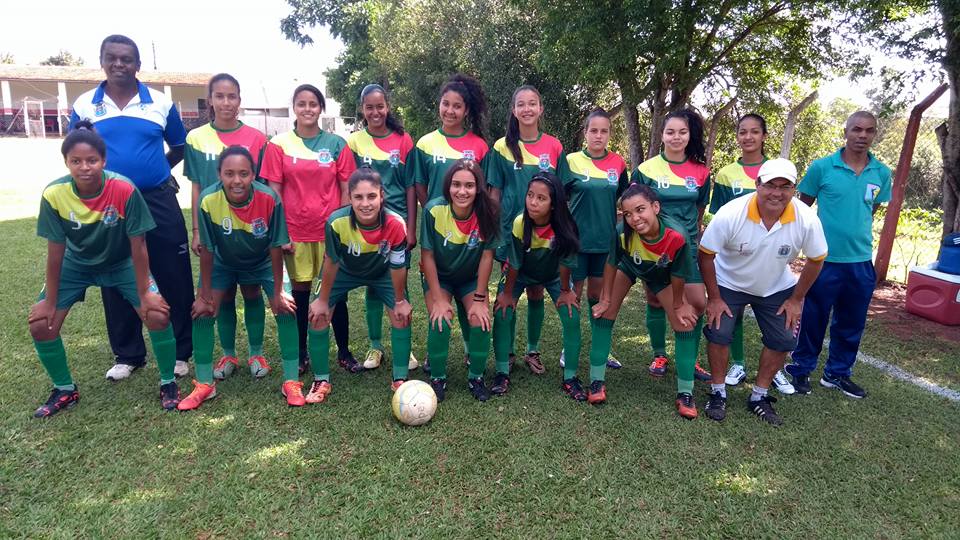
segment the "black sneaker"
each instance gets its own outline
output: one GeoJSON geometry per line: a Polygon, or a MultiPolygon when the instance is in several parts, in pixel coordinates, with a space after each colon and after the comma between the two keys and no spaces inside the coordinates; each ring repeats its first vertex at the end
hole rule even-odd
{"type": "Polygon", "coordinates": [[[429,358],[425,358],[427,359],[424,359],[424,363],[422,364],[421,368],[426,375],[430,375],[431,373],[431,367],[429,362],[429,358]]]}
{"type": "Polygon", "coordinates": [[[488,389],[486,388],[482,377],[480,378],[472,379],[468,380],[468,387],[474,397],[479,401],[484,402],[488,400],[490,396],[488,389]]]}
{"type": "Polygon", "coordinates": [[[784,371],[790,375],[793,380],[793,384],[796,394],[807,395],[811,394],[812,390],[809,375],[799,375],[794,372],[795,364],[789,364],[784,367],[784,371]]]}
{"type": "Polygon", "coordinates": [[[356,360],[352,353],[348,351],[344,356],[338,356],[338,364],[346,371],[353,374],[359,373],[365,371],[365,369],[361,363],[356,360]]]}
{"type": "Polygon", "coordinates": [[[52,416],[60,411],[71,407],[75,405],[79,402],[79,394],[76,387],[72,390],[62,390],[53,388],[49,397],[45,403],[35,410],[33,416],[36,418],[44,418],[52,416]]]}
{"type": "Polygon", "coordinates": [[[564,392],[572,399],[579,402],[585,401],[587,397],[586,393],[583,388],[581,382],[576,376],[562,381],[561,387],[564,392]]]}
{"type": "Polygon", "coordinates": [[[769,396],[765,396],[755,401],[748,400],[747,408],[751,412],[769,424],[775,426],[783,425],[783,419],[773,410],[772,403],[777,401],[775,397],[769,396]]]}
{"type": "Polygon", "coordinates": [[[721,395],[722,394],[718,391],[710,394],[708,402],[705,408],[705,414],[711,419],[717,421],[722,421],[725,419],[727,398],[721,395]]]}
{"type": "Polygon", "coordinates": [[[444,401],[447,384],[446,379],[431,378],[429,383],[431,387],[434,391],[436,395],[438,403],[444,401]]]}
{"type": "Polygon", "coordinates": [[[310,366],[310,360],[309,355],[303,355],[299,357],[298,369],[299,375],[303,375],[306,371],[307,372],[310,366]]]}
{"type": "Polygon", "coordinates": [[[864,398],[867,394],[865,390],[851,380],[850,377],[839,377],[830,375],[825,372],[820,380],[820,385],[827,388],[838,388],[845,394],[850,397],[858,399],[864,398]]]}
{"type": "Polygon", "coordinates": [[[493,395],[503,396],[509,391],[510,379],[508,375],[503,373],[496,373],[490,391],[493,395]]]}
{"type": "Polygon", "coordinates": [[[176,409],[180,399],[179,389],[175,381],[160,386],[161,406],[167,411],[176,409]]]}

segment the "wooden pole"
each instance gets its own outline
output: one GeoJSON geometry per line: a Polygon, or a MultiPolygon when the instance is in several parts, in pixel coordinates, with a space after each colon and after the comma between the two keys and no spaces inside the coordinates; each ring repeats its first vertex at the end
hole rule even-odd
{"type": "Polygon", "coordinates": [[[818,91],[814,91],[807,96],[795,107],[789,112],[786,120],[780,157],[789,159],[797,121],[799,116],[818,96],[818,91]]]}

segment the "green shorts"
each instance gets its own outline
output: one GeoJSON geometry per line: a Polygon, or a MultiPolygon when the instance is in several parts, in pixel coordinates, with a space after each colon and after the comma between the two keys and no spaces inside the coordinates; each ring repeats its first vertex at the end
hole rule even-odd
{"type": "Polygon", "coordinates": [[[699,269],[698,256],[698,251],[699,247],[697,242],[690,242],[688,245],[688,250],[691,258],[691,262],[689,267],[689,271],[685,277],[685,282],[688,284],[704,284],[703,279],[699,269]]]}
{"type": "Polygon", "coordinates": [[[577,264],[576,268],[572,269],[572,278],[574,282],[579,282],[583,281],[588,277],[602,277],[609,253],[586,253],[580,252],[577,257],[577,264]]]}
{"type": "Polygon", "coordinates": [[[670,286],[671,282],[655,281],[648,280],[639,277],[622,265],[617,266],[619,272],[621,272],[625,275],[634,283],[639,280],[643,282],[648,289],[655,295],[670,286]]]}
{"type": "MultiPolygon", "coordinates": [[[[109,271],[91,271],[66,259],[62,265],[57,297],[56,310],[69,309],[73,304],[84,301],[86,289],[91,286],[115,288],[135,308],[139,308],[140,300],[137,290],[135,273],[131,259],[109,271]]],[[[46,299],[46,290],[41,290],[37,301],[46,299]]],[[[152,276],[150,276],[151,291],[157,292],[152,276]]]]}
{"type": "MultiPolygon", "coordinates": [[[[259,268],[242,270],[219,263],[215,261],[212,269],[211,282],[212,289],[220,291],[228,290],[235,285],[260,285],[267,297],[272,298],[275,283],[273,277],[272,264],[268,262],[259,268]]],[[[200,283],[198,280],[198,288],[200,283]]]]}
{"type": "MultiPolygon", "coordinates": [[[[467,281],[462,283],[456,283],[440,280],[439,283],[441,288],[451,294],[454,299],[459,301],[464,297],[473,293],[476,291],[476,280],[467,281]]],[[[422,288],[425,296],[429,290],[429,285],[422,272],[420,275],[422,288]]]]}
{"type": "Polygon", "coordinates": [[[362,280],[339,269],[336,275],[329,299],[329,306],[333,307],[341,301],[346,299],[349,292],[355,289],[363,287],[367,287],[367,294],[373,294],[383,303],[386,308],[392,310],[396,301],[390,271],[386,272],[380,277],[373,280],[367,279],[362,280]]]}
{"type": "MultiPolygon", "coordinates": [[[[514,300],[517,300],[528,286],[534,286],[539,285],[543,286],[555,304],[556,304],[560,297],[561,290],[559,277],[547,283],[535,283],[526,281],[522,275],[518,275],[517,280],[513,289],[513,294],[514,300]]],[[[498,285],[498,295],[503,291],[506,281],[506,274],[503,274],[498,285]]],[[[569,285],[572,287],[572,283],[569,285]]]]}

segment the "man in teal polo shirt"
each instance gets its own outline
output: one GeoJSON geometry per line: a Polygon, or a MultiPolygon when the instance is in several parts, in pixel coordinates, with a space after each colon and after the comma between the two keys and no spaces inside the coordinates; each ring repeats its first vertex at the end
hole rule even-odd
{"type": "Polygon", "coordinates": [[[850,379],[866,321],[867,311],[877,278],[872,263],[872,231],[873,215],[881,203],[889,201],[891,192],[891,171],[868,151],[876,136],[877,120],[870,112],[858,111],[848,117],[844,131],[847,144],[834,154],[814,161],[798,186],[801,200],[811,206],[816,199],[818,215],[822,223],[828,246],[828,254],[820,274],[805,298],[797,346],[792,355],[793,363],[786,368],[793,378],[797,393],[808,394],[812,391],[808,376],[816,369],[828,322],[830,326],[829,352],[819,384],[828,388],[837,388],[850,397],[863,398],[867,393],[850,379]]]}

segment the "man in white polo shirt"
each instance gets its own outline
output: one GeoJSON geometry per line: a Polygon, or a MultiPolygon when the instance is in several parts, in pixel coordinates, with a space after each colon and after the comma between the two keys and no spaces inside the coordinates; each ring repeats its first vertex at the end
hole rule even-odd
{"type": "Polygon", "coordinates": [[[748,410],[773,426],[783,422],[771,406],[776,399],[766,393],[775,374],[783,367],[786,355],[797,346],[796,329],[799,322],[805,295],[819,273],[827,253],[827,245],[820,220],[812,209],[794,198],[797,175],[796,167],[788,160],[780,158],[765,162],[759,170],[755,194],[729,202],[718,211],[703,234],[699,249],[699,263],[708,296],[704,334],[708,342],[708,357],[713,375],[710,398],[705,410],[708,417],[721,422],[726,415],[726,387],[724,379],[735,322],[748,304],[752,307],[761,331],[763,345],[756,382],[748,402],[748,410]],[[802,250],[807,259],[798,281],[789,266],[802,250]]]}

